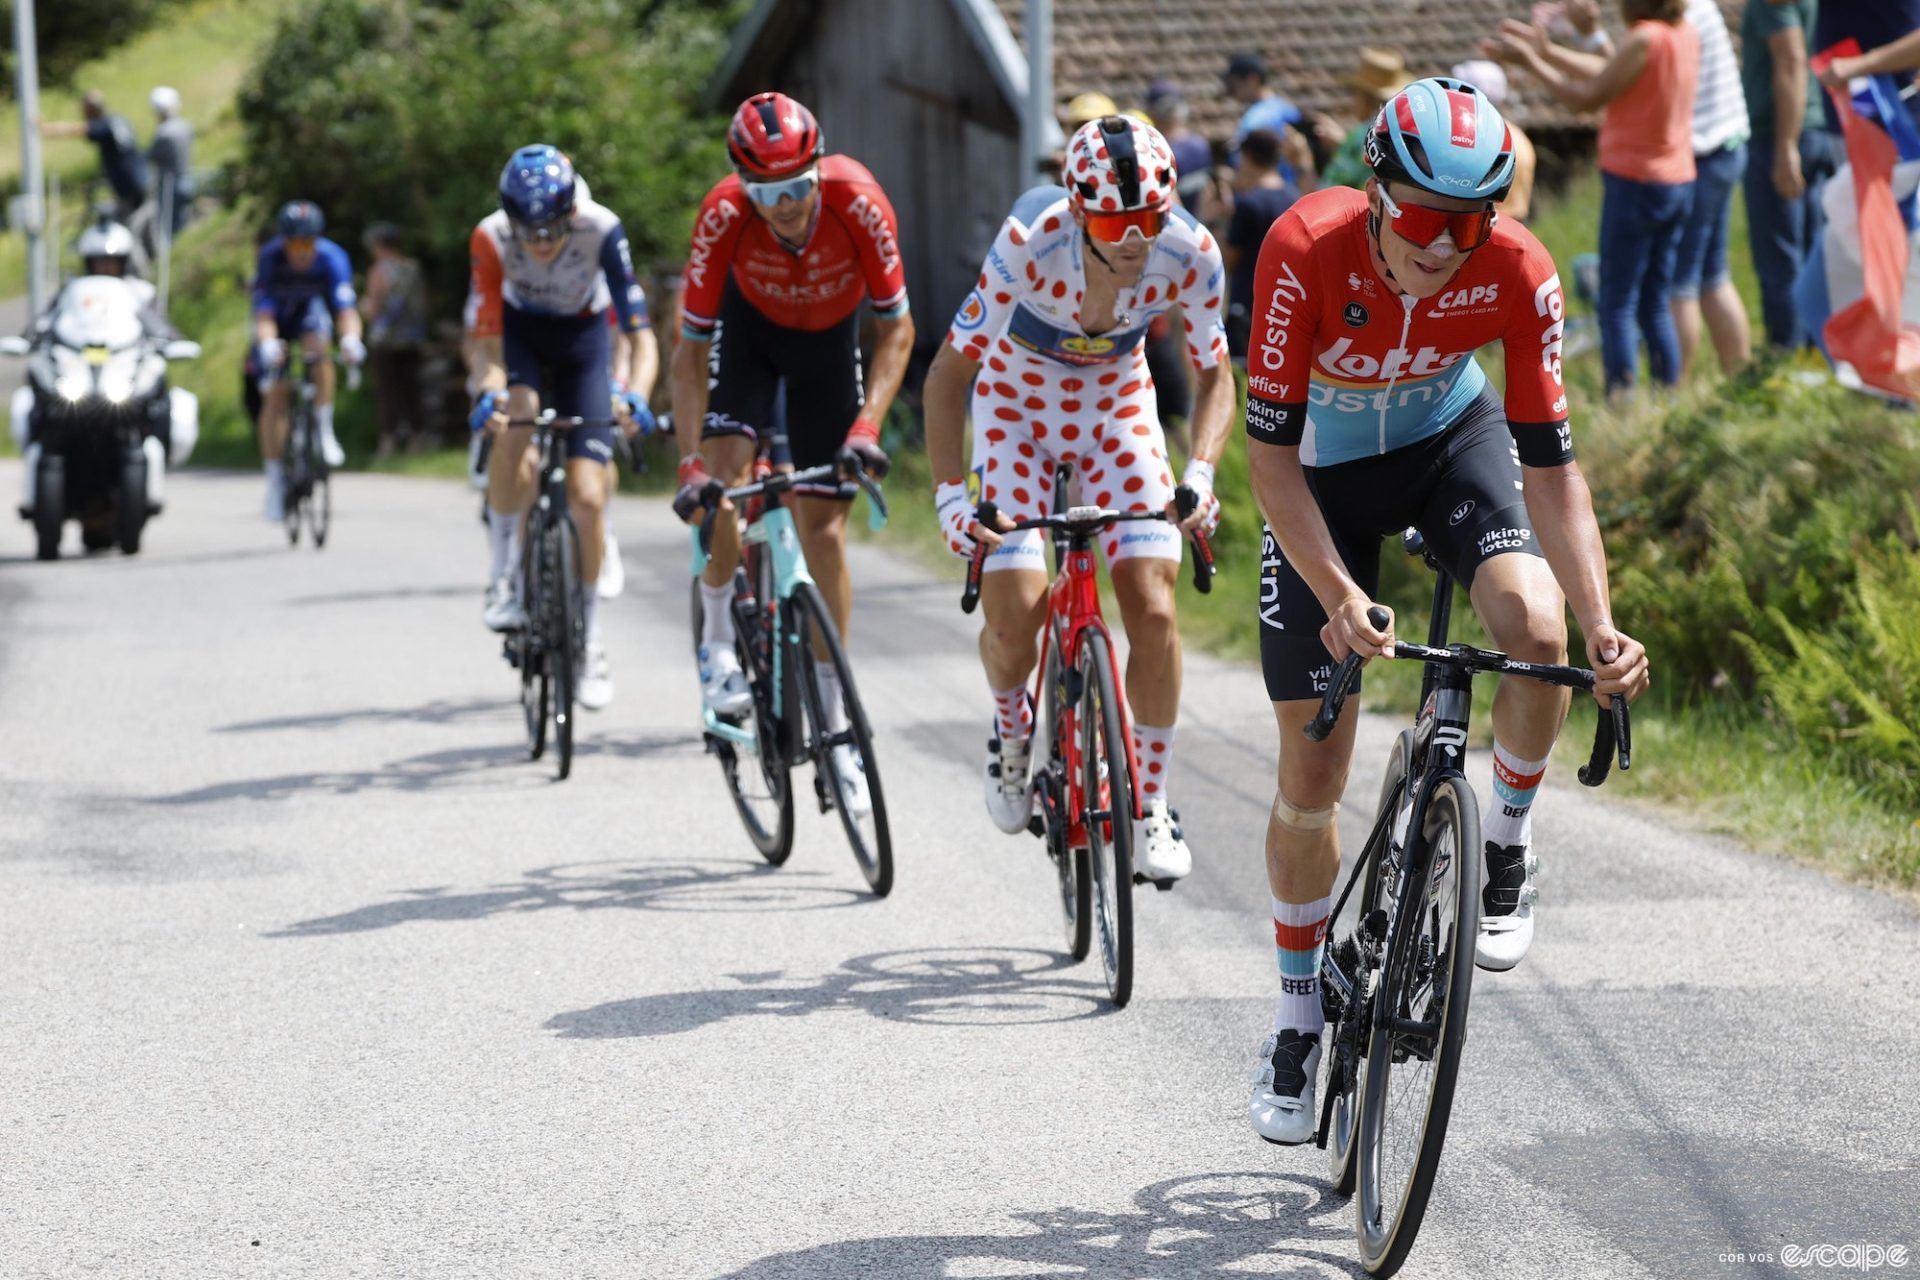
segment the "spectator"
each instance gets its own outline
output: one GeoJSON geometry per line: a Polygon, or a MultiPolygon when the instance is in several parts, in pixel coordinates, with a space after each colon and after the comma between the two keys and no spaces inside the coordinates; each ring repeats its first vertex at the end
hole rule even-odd
{"type": "MultiPolygon", "coordinates": [[[[1681,350],[1681,377],[1690,371],[1704,319],[1723,372],[1732,375],[1751,360],[1751,329],[1744,302],[1733,284],[1726,253],[1733,195],[1748,167],[1749,111],[1725,21],[1717,0],[1687,0],[1686,18],[1699,34],[1701,45],[1700,76],[1692,118],[1692,140],[1697,178],[1692,208],[1677,251],[1672,308],[1681,350]]],[[[1575,0],[1563,7],[1565,18],[1585,48],[1603,53],[1612,49],[1592,0],[1575,0]]]]}
{"type": "Polygon", "coordinates": [[[1311,150],[1300,128],[1304,119],[1303,112],[1268,86],[1269,73],[1265,62],[1257,53],[1243,52],[1233,57],[1222,77],[1228,97],[1244,105],[1230,148],[1229,164],[1238,168],[1240,146],[1247,134],[1257,128],[1267,129],[1282,140],[1281,176],[1304,190],[1318,184],[1312,178],[1315,172],[1311,150]]]}
{"type": "Polygon", "coordinates": [[[1322,150],[1330,154],[1320,169],[1321,185],[1363,188],[1371,174],[1363,154],[1365,137],[1381,107],[1414,79],[1407,71],[1403,55],[1398,50],[1361,48],[1357,68],[1342,80],[1350,92],[1348,120],[1340,120],[1326,113],[1316,113],[1311,124],[1322,150]]]}
{"type": "Polygon", "coordinates": [[[369,227],[363,239],[373,258],[360,306],[367,323],[367,342],[379,424],[378,458],[389,457],[418,433],[420,410],[419,373],[423,345],[428,337],[428,308],[423,275],[419,263],[403,252],[397,227],[383,223],[369,227]]]}
{"type": "Polygon", "coordinates": [[[1492,56],[1524,65],[1565,105],[1576,112],[1606,108],[1598,142],[1604,189],[1600,234],[1602,272],[1598,312],[1606,384],[1610,397],[1629,393],[1637,378],[1636,320],[1646,342],[1652,377],[1664,386],[1676,383],[1681,369],[1678,338],[1670,306],[1677,248],[1689,214],[1696,175],[1692,146],[1691,118],[1699,73],[1700,34],[1684,20],[1685,0],[1622,0],[1621,8],[1630,30],[1611,55],[1594,68],[1596,57],[1551,44],[1543,27],[1508,18],[1486,49],[1492,56]]]}
{"type": "MultiPolygon", "coordinates": [[[[1817,54],[1850,39],[1855,40],[1862,51],[1873,51],[1900,40],[1920,28],[1920,0],[1826,0],[1818,5],[1809,54],[1817,54]]],[[[1911,61],[1902,66],[1883,68],[1895,76],[1896,82],[1904,91],[1912,81],[1911,61]]],[[[1825,108],[1825,126],[1828,132],[1838,134],[1840,125],[1833,103],[1828,99],[1825,108]]],[[[1909,112],[1915,112],[1916,104],[1909,99],[1909,112]]]]}
{"type": "Polygon", "coordinates": [[[1819,78],[1824,86],[1837,93],[1845,93],[1848,81],[1858,77],[1909,72],[1920,68],[1920,27],[1903,36],[1880,46],[1867,48],[1860,56],[1834,58],[1819,78]]]}
{"type": "Polygon", "coordinates": [[[96,145],[103,177],[114,193],[116,220],[129,225],[147,197],[146,161],[139,150],[133,129],[125,117],[108,114],[101,92],[89,89],[82,98],[82,121],[40,121],[40,133],[49,138],[84,138],[96,145]]]}
{"type": "MultiPolygon", "coordinates": [[[[1502,217],[1524,224],[1530,216],[1532,195],[1537,165],[1537,154],[1530,138],[1510,116],[1506,120],[1511,137],[1515,159],[1514,183],[1507,197],[1495,207],[1502,217]]],[[[1473,85],[1482,91],[1497,108],[1503,108],[1510,87],[1504,67],[1493,61],[1481,59],[1462,62],[1450,71],[1453,77],[1473,85]]]]}
{"type": "Polygon", "coordinates": [[[1166,139],[1173,153],[1177,175],[1177,191],[1183,204],[1191,210],[1200,206],[1211,163],[1211,147],[1206,139],[1189,127],[1190,105],[1177,85],[1167,79],[1157,79],[1148,88],[1144,102],[1147,113],[1166,139]]]}
{"type": "Polygon", "coordinates": [[[1837,168],[1843,155],[1840,140],[1816,125],[1820,88],[1810,72],[1808,42],[1816,20],[1817,0],[1750,0],[1742,20],[1742,78],[1751,129],[1750,160],[1744,182],[1750,246],[1762,297],[1762,319],[1767,342],[1776,347],[1795,350],[1811,340],[1792,298],[1793,285],[1824,224],[1816,191],[1837,168]]]}
{"type": "Polygon", "coordinates": [[[178,92],[171,87],[161,86],[151,90],[150,104],[158,120],[147,156],[153,172],[153,195],[157,210],[164,205],[170,208],[169,236],[176,235],[186,224],[194,192],[191,168],[191,152],[194,133],[192,125],[180,115],[181,101],[178,92]]]}
{"type": "Polygon", "coordinates": [[[1255,129],[1243,139],[1232,221],[1222,245],[1224,264],[1229,274],[1228,311],[1226,325],[1230,352],[1236,360],[1245,361],[1250,331],[1254,267],[1269,228],[1298,198],[1300,193],[1279,174],[1279,138],[1269,130],[1255,129]]]}

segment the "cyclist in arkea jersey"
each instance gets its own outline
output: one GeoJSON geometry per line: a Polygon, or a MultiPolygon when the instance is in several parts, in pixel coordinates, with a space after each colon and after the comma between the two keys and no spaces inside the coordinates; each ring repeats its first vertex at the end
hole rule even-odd
{"type": "MultiPolygon", "coordinates": [[[[336,332],[342,360],[353,366],[367,358],[348,256],[339,244],[323,236],[324,215],[312,201],[296,200],[283,205],[277,217],[278,234],[260,248],[253,293],[255,339],[250,355],[250,367],[263,373],[277,371],[287,362],[287,342],[298,339],[315,389],[315,420],[327,465],[341,467],[346,459],[334,431],[335,371],[329,353],[336,332]]],[[[287,440],[290,394],[287,379],[280,377],[266,391],[259,423],[260,446],[267,486],[264,516],[270,523],[282,522],[284,501],[283,457],[287,440]]]]}
{"type": "MultiPolygon", "coordinates": [[[[1515,162],[1504,119],[1480,91],[1461,81],[1428,78],[1403,89],[1381,109],[1365,142],[1371,177],[1364,192],[1340,187],[1305,196],[1269,230],[1256,264],[1247,423],[1253,490],[1268,521],[1260,599],[1263,670],[1280,730],[1279,786],[1265,842],[1282,990],[1248,1110],[1253,1127],[1270,1142],[1304,1143],[1317,1125],[1314,1095],[1323,1023],[1317,974],[1340,857],[1334,817],[1347,779],[1357,720],[1352,701],[1326,742],[1303,736],[1336,663],[1350,653],[1390,656],[1394,633],[1369,624],[1382,538],[1412,525],[1468,592],[1495,645],[1523,661],[1563,661],[1568,604],[1582,628],[1599,698],[1619,691],[1635,697],[1649,684],[1646,651],[1610,619],[1607,565],[1586,482],[1574,461],[1560,366],[1563,301],[1552,258],[1529,231],[1493,213],[1511,183],[1515,162]],[[1471,353],[1500,342],[1507,372],[1504,408],[1471,353]]],[[[1486,871],[1476,962],[1503,971],[1522,959],[1534,934],[1530,810],[1568,706],[1565,691],[1512,675],[1501,680],[1494,704],[1493,790],[1484,823],[1486,871]]]]}
{"type": "MultiPolygon", "coordinates": [[[[605,422],[610,416],[610,385],[631,385],[622,407],[638,430],[652,426],[647,386],[631,381],[630,359],[644,378],[657,366],[644,293],[634,277],[625,232],[617,214],[580,195],[573,165],[551,146],[531,145],[516,151],[500,174],[500,208],[475,227],[470,243],[479,388],[470,425],[496,434],[488,466],[488,513],[492,542],[489,592],[482,620],[495,631],[512,630],[524,621],[518,547],[521,524],[535,493],[535,478],[525,463],[533,428],[508,426],[550,408],[558,415],[605,422]],[[610,305],[631,342],[614,344],[606,312],[610,305]]],[[[579,528],[581,581],[597,584],[605,550],[603,517],[611,486],[614,427],[590,424],[565,432],[568,507],[579,528]]],[[[600,710],[611,701],[613,690],[600,628],[599,591],[583,592],[587,661],[576,693],[583,709],[600,710]]]]}
{"type": "MultiPolygon", "coordinates": [[[[1173,476],[1142,342],[1152,321],[1178,308],[1184,312],[1187,353],[1198,372],[1192,424],[1194,453],[1182,476],[1198,503],[1182,528],[1211,527],[1219,509],[1211,487],[1237,398],[1223,325],[1223,264],[1214,238],[1175,202],[1172,152],[1157,130],[1138,120],[1109,115],[1076,129],[1065,156],[1066,187],[1039,187],[1022,196],[1001,229],[929,372],[924,390],[928,446],[942,531],[955,554],[971,556],[975,539],[990,544],[980,591],[986,622],[979,645],[996,711],[984,769],[987,810],[1003,832],[1019,832],[1029,824],[1032,715],[1027,686],[1039,656],[1037,637],[1046,615],[1048,577],[1041,531],[1006,535],[980,527],[966,480],[961,437],[971,398],[972,464],[980,493],[1010,521],[1046,515],[1053,507],[1056,463],[1071,463],[1078,502],[1133,511],[1176,510],[1173,476]]],[[[1102,544],[1130,643],[1126,681],[1145,817],[1136,844],[1136,868],[1155,881],[1177,880],[1191,870],[1192,856],[1168,799],[1181,678],[1175,590],[1184,539],[1170,524],[1132,523],[1106,533],[1102,544]]]]}
{"type": "MultiPolygon", "coordinates": [[[[869,170],[847,156],[823,154],[821,129],[808,109],[781,93],[759,93],[740,105],[730,125],[727,147],[735,172],[711,188],[696,219],[682,287],[682,340],[672,358],[672,401],[682,458],[674,510],[689,523],[700,518],[708,485],[747,483],[757,455],[770,446],[777,396],[784,382],[789,456],[774,459],[804,469],[853,456],[877,478],[888,470],[878,433],[909,365],[914,335],[893,209],[869,170]],[[863,386],[857,312],[867,298],[876,316],[876,345],[869,384],[863,386]]],[[[738,715],[750,707],[751,695],[737,661],[729,602],[739,551],[738,521],[716,520],[710,558],[700,580],[704,620],[698,656],[703,699],[717,715],[738,715]]],[[[848,638],[852,588],[845,564],[845,525],[853,489],[831,483],[799,487],[791,505],[805,557],[843,639],[848,638]]],[[[837,671],[822,663],[822,703],[838,714],[837,671]]],[[[866,805],[858,768],[839,771],[856,812],[866,805]]]]}

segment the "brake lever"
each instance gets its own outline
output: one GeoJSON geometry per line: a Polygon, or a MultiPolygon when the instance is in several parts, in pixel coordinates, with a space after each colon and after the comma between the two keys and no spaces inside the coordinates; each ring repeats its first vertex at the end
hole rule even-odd
{"type": "MultiPolygon", "coordinates": [[[[978,603],[987,549],[986,545],[976,538],[961,603],[962,611],[971,615],[978,603]]],[[[998,529],[997,504],[983,499],[976,508],[975,521],[985,527],[998,529]]]]}
{"type": "MultiPolygon", "coordinates": [[[[1357,680],[1364,658],[1358,653],[1350,652],[1337,668],[1324,696],[1320,712],[1304,727],[1304,733],[1311,741],[1322,742],[1330,735],[1357,680]]],[[[1385,630],[1392,618],[1384,608],[1376,605],[1368,609],[1368,621],[1378,630],[1385,630]]]]}
{"type": "MultiPolygon", "coordinates": [[[[1195,552],[1192,578],[1195,589],[1204,595],[1210,593],[1213,577],[1218,572],[1205,529],[1197,527],[1188,535],[1195,552]]],[[[1183,522],[1197,509],[1199,501],[1197,493],[1189,486],[1183,484],[1176,488],[1174,498],[1178,519],[1183,522]]]]}

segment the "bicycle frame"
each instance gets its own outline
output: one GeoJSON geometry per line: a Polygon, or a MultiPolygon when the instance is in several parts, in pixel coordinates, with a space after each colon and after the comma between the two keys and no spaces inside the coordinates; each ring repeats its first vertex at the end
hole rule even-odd
{"type": "MultiPolygon", "coordinates": [[[[1088,834],[1079,816],[1086,811],[1083,783],[1082,739],[1079,723],[1080,698],[1075,684],[1083,647],[1088,644],[1104,645],[1114,671],[1120,670],[1111,635],[1101,608],[1090,533],[1069,535],[1061,562],[1061,570],[1049,587],[1048,634],[1060,657],[1060,678],[1069,691],[1058,725],[1067,772],[1067,812],[1076,816],[1068,831],[1068,848],[1088,846],[1088,834]]],[[[1134,751],[1130,708],[1122,697],[1118,706],[1129,777],[1137,782],[1139,765],[1134,751]]],[[[1047,665],[1043,658],[1036,668],[1034,679],[1034,704],[1044,707],[1050,692],[1046,687],[1047,665]]],[[[1143,817],[1138,785],[1131,787],[1133,820],[1143,817]]]]}
{"type": "MultiPolygon", "coordinates": [[[[803,477],[812,479],[835,473],[830,465],[796,473],[784,473],[788,478],[759,493],[759,510],[751,508],[741,540],[743,560],[748,558],[748,548],[761,547],[771,559],[772,597],[756,603],[768,613],[768,627],[773,636],[771,706],[783,706],[784,681],[790,674],[785,669],[785,655],[790,643],[797,645],[803,639],[797,636],[779,636],[773,629],[780,605],[789,600],[801,584],[814,584],[791,512],[785,507],[784,494],[803,477]]],[[[758,738],[752,726],[730,724],[703,705],[702,714],[705,731],[748,751],[758,752],[758,738]]],[[[696,525],[691,531],[692,547],[691,574],[699,578],[709,562],[704,526],[696,525]]],[[[870,487],[870,527],[877,530],[885,525],[885,510],[870,487]]],[[[863,487],[870,483],[862,476],[863,487]]]]}

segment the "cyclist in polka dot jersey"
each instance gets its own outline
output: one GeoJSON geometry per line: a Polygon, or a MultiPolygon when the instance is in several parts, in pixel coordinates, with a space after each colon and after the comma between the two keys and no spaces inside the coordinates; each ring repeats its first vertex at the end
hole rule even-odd
{"type": "MultiPolygon", "coordinates": [[[[975,498],[995,503],[1006,524],[1052,511],[1057,464],[1073,468],[1073,502],[1175,515],[1175,486],[1143,344],[1150,323],[1178,307],[1184,314],[1189,353],[1198,372],[1192,430],[1195,450],[1180,479],[1198,501],[1183,528],[1212,527],[1219,515],[1211,484],[1236,403],[1222,319],[1224,274],[1220,251],[1210,234],[1173,201],[1175,173],[1170,150],[1158,131],[1140,121],[1112,116],[1083,125],[1070,141],[1064,172],[1068,187],[1037,187],[1015,203],[929,372],[924,392],[928,443],[942,528],[953,552],[970,558],[976,537],[990,544],[981,594],[987,622],[980,649],[997,709],[986,765],[987,805],[997,824],[1010,833],[1025,829],[1030,813],[1029,760],[1032,713],[1025,690],[1036,664],[1048,582],[1044,535],[981,529],[975,518],[975,498]],[[969,492],[961,439],[970,416],[975,493],[969,492]]],[[[1169,804],[1168,782],[1181,681],[1174,593],[1184,538],[1174,524],[1134,523],[1116,527],[1101,540],[1130,643],[1126,681],[1146,815],[1137,845],[1138,870],[1156,880],[1175,880],[1190,870],[1191,856],[1169,804]]]]}

